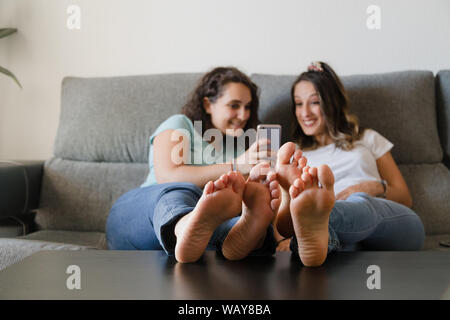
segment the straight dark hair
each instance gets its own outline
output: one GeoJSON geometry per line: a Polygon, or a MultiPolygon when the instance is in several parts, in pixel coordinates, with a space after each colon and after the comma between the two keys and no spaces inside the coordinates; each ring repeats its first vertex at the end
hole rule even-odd
{"type": "Polygon", "coordinates": [[[291,95],[293,119],[292,128],[292,138],[299,144],[302,149],[311,150],[318,148],[318,143],[314,137],[306,135],[299,124],[295,115],[296,109],[294,94],[296,85],[302,81],[308,81],[314,86],[319,96],[321,113],[324,118],[327,132],[334,142],[336,146],[345,150],[349,150],[353,149],[353,143],[361,138],[364,129],[360,127],[357,117],[349,112],[349,101],[345,90],[340,79],[331,67],[327,64],[323,62],[315,62],[309,67],[307,71],[299,75],[291,87],[291,95]]]}
{"type": "Polygon", "coordinates": [[[187,116],[192,122],[197,121],[202,121],[202,130],[201,134],[203,135],[205,131],[214,127],[211,120],[211,116],[206,113],[203,102],[205,97],[212,103],[222,96],[224,87],[227,83],[240,83],[249,88],[251,94],[250,111],[250,117],[247,122],[244,131],[251,128],[255,129],[259,123],[258,114],[259,101],[258,94],[258,86],[252,82],[248,76],[236,68],[234,67],[217,67],[207,73],[203,76],[190,96],[187,102],[180,111],[187,116]]]}

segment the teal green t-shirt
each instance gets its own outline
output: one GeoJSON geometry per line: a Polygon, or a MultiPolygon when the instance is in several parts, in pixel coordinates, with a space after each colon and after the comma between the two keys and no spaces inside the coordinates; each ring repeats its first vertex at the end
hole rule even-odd
{"type": "MultiPolygon", "coordinates": [[[[238,148],[232,148],[228,147],[214,148],[213,145],[204,140],[201,135],[192,122],[188,117],[182,114],[176,114],[164,121],[151,136],[149,140],[150,145],[149,152],[149,174],[146,181],[140,187],[146,187],[152,185],[157,184],[154,169],[153,157],[154,153],[153,142],[156,136],[166,130],[177,130],[177,132],[173,134],[174,141],[178,141],[179,134],[182,134],[188,137],[190,145],[189,155],[187,157],[188,165],[208,165],[229,162],[235,157],[243,153],[246,149],[238,148]]],[[[223,136],[223,143],[226,139],[223,136]]]]}

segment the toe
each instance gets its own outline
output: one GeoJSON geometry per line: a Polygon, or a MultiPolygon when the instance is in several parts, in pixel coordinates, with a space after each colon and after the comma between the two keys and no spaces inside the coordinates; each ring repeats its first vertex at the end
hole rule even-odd
{"type": "Polygon", "coordinates": [[[322,166],[319,166],[317,171],[318,179],[322,185],[324,187],[328,190],[333,190],[334,188],[334,177],[333,173],[329,167],[330,166],[324,165],[320,165],[322,166]]]}
{"type": "Polygon", "coordinates": [[[271,197],[272,199],[276,199],[280,198],[280,193],[279,189],[273,189],[275,190],[271,190],[271,197]]]}
{"type": "Polygon", "coordinates": [[[281,200],[279,199],[272,199],[270,204],[271,208],[273,211],[277,211],[279,209],[281,202],[281,200]]]}
{"type": "Polygon", "coordinates": [[[298,162],[298,167],[301,169],[305,167],[307,163],[307,159],[305,157],[301,157],[298,162]]]}
{"type": "Polygon", "coordinates": [[[209,181],[205,186],[203,191],[206,195],[210,194],[214,192],[214,183],[211,181],[209,181]]]}
{"type": "Polygon", "coordinates": [[[228,180],[227,182],[228,186],[233,186],[235,184],[237,176],[237,172],[236,171],[232,171],[227,174],[228,180]]]}
{"type": "Polygon", "coordinates": [[[226,187],[226,184],[220,179],[216,180],[214,183],[214,187],[219,190],[220,190],[226,187]]]}
{"type": "Polygon", "coordinates": [[[299,149],[295,151],[292,163],[294,166],[298,166],[299,165],[299,161],[302,157],[302,151],[299,149]]]}
{"type": "Polygon", "coordinates": [[[276,180],[277,178],[277,173],[272,171],[270,171],[267,175],[266,179],[264,183],[265,184],[269,184],[269,185],[273,182],[278,180],[276,180]]]}
{"type": "Polygon", "coordinates": [[[305,189],[306,188],[310,188],[312,185],[312,178],[308,171],[304,172],[303,172],[301,176],[301,180],[303,181],[305,189]]]}
{"type": "Polygon", "coordinates": [[[289,164],[292,156],[294,154],[296,147],[296,145],[292,142],[288,142],[284,144],[281,147],[278,152],[277,159],[277,163],[282,164],[289,164]]]}
{"type": "Polygon", "coordinates": [[[268,162],[261,162],[252,168],[249,175],[249,180],[255,182],[260,182],[268,173],[270,169],[270,163],[268,162]]]}
{"type": "Polygon", "coordinates": [[[229,175],[227,174],[223,174],[220,178],[221,181],[226,185],[227,185],[229,179],[229,175]]]}
{"type": "Polygon", "coordinates": [[[308,171],[312,179],[312,185],[316,187],[318,186],[318,183],[317,168],[315,167],[311,168],[310,167],[309,171],[308,171]]]}
{"type": "Polygon", "coordinates": [[[295,182],[299,179],[295,180],[293,185],[290,186],[289,190],[289,194],[292,199],[296,198],[298,196],[299,192],[298,188],[294,186],[295,182]]]}
{"type": "Polygon", "coordinates": [[[232,185],[234,191],[239,194],[242,195],[244,191],[245,187],[245,180],[240,172],[233,172],[233,175],[229,177],[233,179],[229,181],[232,185]]]}
{"type": "Polygon", "coordinates": [[[278,190],[279,186],[279,182],[276,180],[272,180],[274,181],[270,181],[269,185],[269,189],[272,190],[278,190]]]}
{"type": "Polygon", "coordinates": [[[293,182],[293,184],[298,190],[299,188],[299,192],[303,191],[306,187],[304,181],[298,178],[293,182]]]}

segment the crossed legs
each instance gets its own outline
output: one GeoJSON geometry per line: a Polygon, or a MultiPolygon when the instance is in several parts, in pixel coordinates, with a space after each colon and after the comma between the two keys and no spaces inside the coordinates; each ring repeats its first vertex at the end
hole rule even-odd
{"type": "Polygon", "coordinates": [[[198,260],[204,252],[215,229],[226,220],[236,217],[242,212],[239,219],[229,232],[222,245],[222,253],[227,259],[236,260],[244,258],[253,250],[261,246],[265,238],[267,229],[274,219],[281,200],[275,173],[269,171],[269,165],[263,162],[254,167],[247,182],[239,172],[230,172],[222,176],[214,182],[210,181],[205,186],[201,197],[193,211],[182,217],[177,223],[175,227],[176,244],[175,249],[175,256],[178,262],[193,262],[198,260]]]}

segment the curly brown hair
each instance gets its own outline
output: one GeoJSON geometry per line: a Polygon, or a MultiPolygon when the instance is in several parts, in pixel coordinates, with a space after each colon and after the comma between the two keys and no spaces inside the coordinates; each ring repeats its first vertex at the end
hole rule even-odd
{"type": "Polygon", "coordinates": [[[296,85],[302,81],[307,81],[312,83],[319,95],[320,101],[320,109],[325,121],[326,129],[328,134],[333,140],[337,147],[347,150],[353,149],[353,143],[361,138],[364,129],[360,127],[357,117],[349,112],[349,101],[343,85],[339,78],[332,68],[327,64],[323,62],[317,62],[321,69],[317,69],[311,68],[299,75],[291,87],[292,112],[294,120],[292,124],[292,138],[299,144],[302,149],[311,150],[318,148],[318,143],[314,137],[306,135],[299,124],[295,115],[296,108],[294,94],[296,85]]]}
{"type": "Polygon", "coordinates": [[[250,112],[250,117],[247,122],[244,131],[251,128],[255,129],[259,123],[258,114],[259,101],[258,94],[258,86],[252,82],[249,77],[235,67],[216,67],[201,78],[197,86],[191,94],[186,104],[182,107],[181,112],[187,116],[192,122],[197,121],[202,121],[202,130],[201,134],[203,135],[205,131],[214,127],[211,120],[211,116],[206,113],[203,102],[205,97],[212,103],[222,96],[224,86],[229,83],[240,83],[248,87],[251,93],[250,112]]]}

